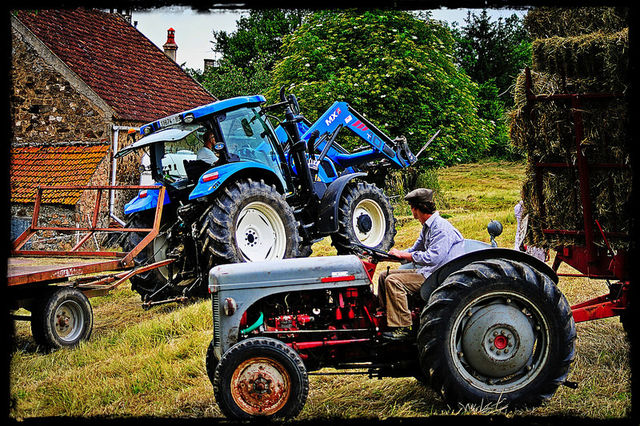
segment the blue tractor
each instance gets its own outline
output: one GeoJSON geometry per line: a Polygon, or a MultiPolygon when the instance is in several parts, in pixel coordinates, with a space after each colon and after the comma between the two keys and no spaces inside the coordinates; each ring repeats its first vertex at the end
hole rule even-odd
{"type": "MultiPolygon", "coordinates": [[[[407,168],[417,161],[404,138],[391,139],[345,102],[336,102],[313,124],[302,116],[295,95],[286,95],[280,90],[280,102],[268,106],[262,95],[231,98],[202,106],[157,120],[140,128],[141,138],[115,155],[121,157],[133,151],[146,149],[154,184],[166,187],[160,235],[135,260],[140,264],[171,258],[176,259],[170,265],[131,277],[132,288],[140,293],[145,305],[162,303],[186,297],[207,295],[206,273],[217,264],[270,260],[310,256],[312,244],[329,235],[339,255],[353,253],[352,243],[384,251],[393,247],[396,230],[392,206],[378,184],[390,167],[407,168]],[[342,129],[348,129],[367,142],[366,148],[350,153],[335,141],[342,129]],[[215,139],[213,164],[197,158],[206,133],[212,133],[215,139]],[[284,115],[282,120],[272,115],[278,112],[284,115]]],[[[150,227],[160,191],[144,190],[124,206],[129,226],[135,228],[150,227]]],[[[129,233],[124,248],[135,246],[142,236],[136,233],[129,233]]]]}

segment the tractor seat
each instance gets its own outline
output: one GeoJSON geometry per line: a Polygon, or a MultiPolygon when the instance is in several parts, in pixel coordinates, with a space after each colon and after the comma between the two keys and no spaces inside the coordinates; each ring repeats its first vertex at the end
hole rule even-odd
{"type": "Polygon", "coordinates": [[[183,160],[184,167],[187,177],[189,181],[197,182],[200,177],[208,170],[212,168],[213,166],[202,160],[187,160],[183,160]]]}

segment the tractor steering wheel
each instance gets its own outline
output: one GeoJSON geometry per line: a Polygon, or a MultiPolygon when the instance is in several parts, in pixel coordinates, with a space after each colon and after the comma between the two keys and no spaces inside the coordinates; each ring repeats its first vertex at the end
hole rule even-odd
{"type": "Polygon", "coordinates": [[[352,243],[351,245],[370,255],[377,261],[402,261],[403,259],[399,257],[390,254],[381,250],[374,248],[355,243],[352,243]]]}

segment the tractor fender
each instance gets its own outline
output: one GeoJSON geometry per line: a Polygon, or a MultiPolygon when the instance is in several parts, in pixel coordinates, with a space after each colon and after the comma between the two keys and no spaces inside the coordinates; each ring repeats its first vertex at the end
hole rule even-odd
{"type": "Polygon", "coordinates": [[[526,264],[546,275],[556,284],[558,283],[558,277],[554,270],[546,264],[538,259],[524,252],[512,249],[493,247],[485,243],[473,240],[465,240],[465,249],[466,253],[446,263],[435,270],[425,281],[422,285],[420,293],[423,300],[427,301],[433,290],[435,290],[448,276],[473,262],[494,259],[506,259],[526,264]]]}
{"type": "Polygon", "coordinates": [[[216,191],[226,181],[233,176],[243,175],[258,179],[266,174],[273,178],[268,180],[279,182],[279,189],[282,190],[287,187],[281,176],[279,176],[270,168],[262,163],[251,161],[243,161],[241,162],[234,162],[211,168],[207,171],[198,179],[196,186],[189,195],[189,200],[192,200],[207,196],[216,191]]]}
{"type": "Polygon", "coordinates": [[[332,182],[327,188],[320,202],[320,207],[318,217],[318,230],[320,233],[327,234],[333,233],[338,231],[338,214],[339,202],[343,191],[347,184],[353,179],[368,175],[362,171],[341,176],[332,182]]]}
{"type": "MultiPolygon", "coordinates": [[[[146,190],[143,189],[138,192],[137,196],[124,205],[124,213],[128,215],[129,214],[156,208],[160,190],[157,191],[152,189],[146,190]]],[[[164,205],[170,204],[169,194],[165,193],[163,204],[164,205]]],[[[162,184],[155,184],[160,188],[162,184]]]]}

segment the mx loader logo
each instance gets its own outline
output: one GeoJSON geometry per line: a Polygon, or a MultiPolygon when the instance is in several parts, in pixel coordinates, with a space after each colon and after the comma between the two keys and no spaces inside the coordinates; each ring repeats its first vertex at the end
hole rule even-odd
{"type": "Polygon", "coordinates": [[[338,107],[325,121],[325,125],[328,126],[330,126],[340,114],[341,111],[338,107]]]}

